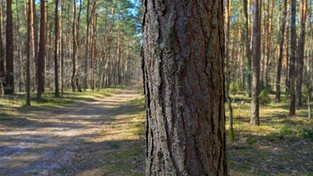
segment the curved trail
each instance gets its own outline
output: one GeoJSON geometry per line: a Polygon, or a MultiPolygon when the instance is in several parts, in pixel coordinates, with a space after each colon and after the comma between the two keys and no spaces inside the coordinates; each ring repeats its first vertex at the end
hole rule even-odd
{"type": "MultiPolygon", "coordinates": [[[[16,176],[27,175],[38,175],[42,176],[49,175],[97,175],[99,170],[83,172],[85,166],[89,168],[90,162],[97,162],[101,165],[102,159],[94,159],[104,149],[109,148],[104,141],[109,141],[112,137],[103,138],[102,132],[109,128],[109,124],[118,116],[122,116],[126,113],[128,108],[126,103],[141,96],[135,89],[126,89],[121,93],[87,102],[82,104],[80,103],[74,105],[73,109],[61,115],[43,117],[35,117],[31,120],[35,122],[34,124],[18,127],[6,126],[0,124],[0,175],[16,176]]],[[[106,134],[119,136],[124,131],[116,129],[116,134],[106,134]]]]}

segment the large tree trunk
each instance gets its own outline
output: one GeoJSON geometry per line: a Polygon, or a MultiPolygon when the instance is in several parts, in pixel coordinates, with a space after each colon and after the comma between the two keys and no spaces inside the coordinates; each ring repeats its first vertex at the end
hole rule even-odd
{"type": "Polygon", "coordinates": [[[296,51],[296,42],[297,44],[296,37],[296,0],[291,0],[291,31],[290,50],[291,48],[290,61],[289,75],[290,85],[290,98],[289,115],[291,116],[295,116],[296,114],[296,106],[295,85],[295,69],[296,51]]]}
{"type": "Polygon", "coordinates": [[[4,93],[7,94],[13,94],[14,92],[14,80],[13,61],[14,46],[13,43],[13,30],[12,11],[12,0],[7,0],[7,12],[6,10],[7,17],[6,36],[6,73],[5,86],[4,93]]]}
{"type": "Polygon", "coordinates": [[[307,0],[301,0],[301,28],[299,41],[298,50],[299,55],[297,58],[297,76],[296,91],[297,107],[301,107],[302,105],[302,87],[303,81],[304,59],[305,41],[306,16],[307,10],[307,0]]]}
{"type": "Polygon", "coordinates": [[[281,28],[280,43],[279,56],[277,65],[277,69],[276,86],[276,102],[280,102],[281,100],[280,96],[281,94],[280,83],[281,85],[281,72],[282,66],[283,54],[283,50],[285,34],[285,19],[287,15],[287,0],[284,0],[284,8],[282,20],[281,24],[281,28]]]}
{"type": "Polygon", "coordinates": [[[144,9],[143,28],[143,67],[144,71],[147,117],[147,142],[146,165],[146,175],[227,175],[227,170],[225,146],[224,82],[223,68],[224,52],[223,0],[201,0],[197,2],[185,0],[178,1],[164,0],[143,0],[144,9]]]}
{"type": "Polygon", "coordinates": [[[37,77],[38,81],[37,92],[37,98],[41,98],[42,94],[44,92],[44,88],[45,76],[44,78],[45,70],[45,53],[46,47],[45,49],[46,41],[46,29],[45,31],[46,23],[46,19],[45,14],[46,16],[45,7],[45,0],[41,0],[40,3],[40,11],[41,15],[40,20],[40,32],[39,51],[39,56],[37,60],[37,77]]]}
{"type": "Polygon", "coordinates": [[[260,15],[259,0],[254,0],[253,24],[253,54],[252,81],[252,94],[251,111],[251,115],[250,124],[253,125],[258,125],[260,124],[259,119],[259,96],[260,74],[260,50],[261,52],[260,43],[260,15]]]}

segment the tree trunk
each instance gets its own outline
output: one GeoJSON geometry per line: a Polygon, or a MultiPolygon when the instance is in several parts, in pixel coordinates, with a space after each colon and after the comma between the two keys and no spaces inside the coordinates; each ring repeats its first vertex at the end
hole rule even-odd
{"type": "MultiPolygon", "coordinates": [[[[37,62],[38,56],[38,41],[37,24],[36,10],[35,1],[37,0],[32,0],[32,2],[29,7],[30,7],[31,15],[31,41],[30,41],[32,44],[32,52],[33,68],[37,68],[38,60],[37,62]]],[[[36,87],[38,80],[37,75],[34,71],[33,78],[33,87],[36,87]]]]}
{"type": "Polygon", "coordinates": [[[54,57],[54,62],[55,66],[54,64],[55,78],[55,97],[59,97],[59,87],[58,70],[58,46],[59,32],[58,11],[58,5],[59,0],[56,0],[55,3],[55,40],[54,57]]]}
{"type": "Polygon", "coordinates": [[[254,0],[253,24],[253,54],[252,81],[252,94],[251,111],[251,115],[250,124],[253,125],[258,125],[260,124],[259,117],[259,101],[260,81],[260,50],[261,52],[260,43],[260,15],[259,0],[254,0]]]}
{"type": "Polygon", "coordinates": [[[233,111],[231,102],[231,98],[229,94],[230,78],[230,67],[231,63],[229,63],[230,61],[229,53],[230,35],[230,15],[231,9],[230,11],[231,4],[231,0],[227,0],[226,3],[226,35],[225,40],[226,38],[225,45],[226,50],[225,53],[225,64],[226,68],[225,77],[225,93],[227,101],[228,108],[229,114],[229,138],[232,143],[235,139],[235,135],[233,125],[233,111]]]}
{"type": "Polygon", "coordinates": [[[280,43],[279,56],[277,65],[277,69],[276,86],[276,98],[275,96],[276,102],[280,102],[281,101],[280,94],[281,96],[280,86],[281,76],[281,72],[283,56],[283,50],[285,34],[285,24],[287,13],[287,0],[284,0],[284,10],[281,25],[281,30],[280,43]]]}
{"type": "Polygon", "coordinates": [[[45,49],[46,41],[46,19],[45,14],[46,16],[45,7],[45,0],[41,0],[40,3],[40,11],[41,15],[40,20],[40,31],[39,56],[37,60],[38,64],[37,65],[37,77],[38,81],[37,92],[37,98],[41,98],[43,91],[44,93],[44,88],[45,76],[44,78],[45,70],[45,55],[46,47],[45,49]]]}
{"type": "Polygon", "coordinates": [[[0,95],[4,94],[3,93],[4,84],[5,78],[5,73],[4,62],[4,58],[3,41],[2,33],[3,23],[2,19],[3,17],[3,13],[2,15],[3,10],[2,3],[3,5],[2,0],[0,2],[1,2],[0,7],[0,95]]]}
{"type": "Polygon", "coordinates": [[[248,4],[247,0],[243,0],[244,4],[243,6],[244,8],[244,13],[245,23],[244,32],[245,42],[246,50],[245,73],[245,77],[246,84],[245,82],[246,91],[246,95],[251,96],[251,54],[250,45],[249,28],[249,18],[248,14],[249,14],[248,8],[248,4]]]}
{"type": "Polygon", "coordinates": [[[304,59],[305,41],[305,35],[306,29],[305,31],[306,26],[306,22],[307,4],[307,0],[301,0],[301,28],[299,42],[298,47],[298,51],[299,55],[297,58],[297,69],[296,73],[297,73],[296,92],[297,107],[301,107],[302,105],[302,87],[303,81],[304,59]]]}
{"type": "Polygon", "coordinates": [[[77,5],[76,0],[73,0],[73,33],[72,31],[73,37],[73,47],[72,64],[72,69],[71,84],[72,90],[74,93],[76,88],[75,85],[76,68],[77,52],[77,40],[76,42],[77,36],[77,5]]]}
{"type": "Polygon", "coordinates": [[[296,0],[291,0],[291,34],[290,47],[291,51],[290,60],[289,77],[290,83],[290,100],[289,115],[291,116],[295,116],[296,114],[296,105],[295,86],[295,69],[296,51],[296,42],[297,44],[296,37],[296,0]]]}
{"type": "Polygon", "coordinates": [[[61,65],[61,74],[60,72],[61,80],[61,96],[63,96],[64,90],[64,46],[63,29],[63,16],[62,18],[63,10],[64,0],[61,0],[60,3],[60,10],[59,27],[59,35],[60,39],[59,54],[61,65]]]}
{"type": "Polygon", "coordinates": [[[6,36],[6,75],[4,93],[8,95],[13,94],[14,92],[14,80],[13,61],[14,55],[13,34],[13,30],[12,11],[12,0],[7,0],[7,12],[6,10],[7,17],[6,36]]]}
{"type": "Polygon", "coordinates": [[[225,146],[224,81],[223,69],[224,53],[223,0],[201,0],[197,2],[185,0],[178,1],[162,0],[143,0],[144,9],[143,28],[143,67],[144,71],[147,117],[147,136],[146,175],[227,175],[227,168],[225,146]]]}
{"type": "Polygon", "coordinates": [[[30,100],[30,52],[31,34],[32,29],[31,25],[32,13],[31,14],[32,8],[32,0],[28,0],[27,21],[27,32],[26,49],[26,96],[26,105],[29,106],[31,105],[30,100]]]}

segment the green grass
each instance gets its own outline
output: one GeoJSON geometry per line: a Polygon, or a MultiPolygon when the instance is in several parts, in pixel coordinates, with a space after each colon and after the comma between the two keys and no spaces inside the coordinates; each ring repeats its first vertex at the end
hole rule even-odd
{"type": "MultiPolygon", "coordinates": [[[[249,125],[250,111],[250,98],[246,97],[243,93],[237,92],[233,103],[234,117],[234,128],[236,136],[234,142],[230,142],[229,138],[229,134],[227,134],[227,150],[230,175],[235,176],[248,176],[271,175],[291,176],[294,175],[313,175],[313,119],[307,119],[307,108],[305,105],[301,108],[297,110],[297,118],[291,118],[288,116],[289,110],[289,100],[283,94],[281,103],[274,103],[275,98],[273,92],[269,94],[266,100],[267,102],[260,106],[260,126],[253,126],[249,125]]],[[[228,111],[226,108],[226,116],[228,116],[228,111]]],[[[227,130],[229,125],[227,122],[226,126],[227,130]]]]}

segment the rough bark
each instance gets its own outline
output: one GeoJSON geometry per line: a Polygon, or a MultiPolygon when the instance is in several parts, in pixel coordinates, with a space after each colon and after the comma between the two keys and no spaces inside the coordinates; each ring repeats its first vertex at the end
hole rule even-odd
{"type": "Polygon", "coordinates": [[[279,56],[277,66],[276,86],[276,97],[275,95],[276,102],[280,102],[281,100],[280,96],[281,94],[280,83],[281,85],[281,75],[282,65],[284,44],[285,34],[285,27],[286,19],[285,21],[287,14],[287,0],[284,0],[284,9],[282,18],[281,27],[280,42],[279,46],[280,46],[279,52],[279,56]]]}
{"type": "Polygon", "coordinates": [[[260,50],[261,52],[260,43],[261,45],[260,38],[261,38],[260,33],[260,15],[259,0],[254,0],[253,24],[253,54],[252,75],[252,92],[251,111],[251,115],[250,124],[253,125],[258,125],[260,124],[259,117],[259,97],[258,97],[260,90],[259,86],[260,84],[260,50]]]}
{"type": "Polygon", "coordinates": [[[13,56],[14,51],[13,38],[13,30],[12,11],[12,0],[7,0],[7,9],[6,13],[7,17],[6,32],[6,75],[4,93],[7,94],[13,94],[14,92],[14,79],[13,60],[14,54],[13,56]]]}
{"type": "Polygon", "coordinates": [[[296,77],[295,73],[295,69],[296,51],[296,42],[297,44],[296,37],[296,0],[291,0],[291,30],[290,49],[291,50],[290,57],[289,76],[290,84],[290,91],[289,89],[290,94],[290,98],[289,115],[291,116],[295,116],[296,114],[296,105],[295,86],[295,77],[296,77]]]}
{"type": "Polygon", "coordinates": [[[147,118],[147,138],[146,175],[227,175],[227,171],[225,147],[224,80],[223,69],[224,56],[223,0],[205,0],[193,1],[183,0],[179,1],[161,0],[143,0],[144,9],[143,26],[143,64],[145,83],[147,118]]]}

